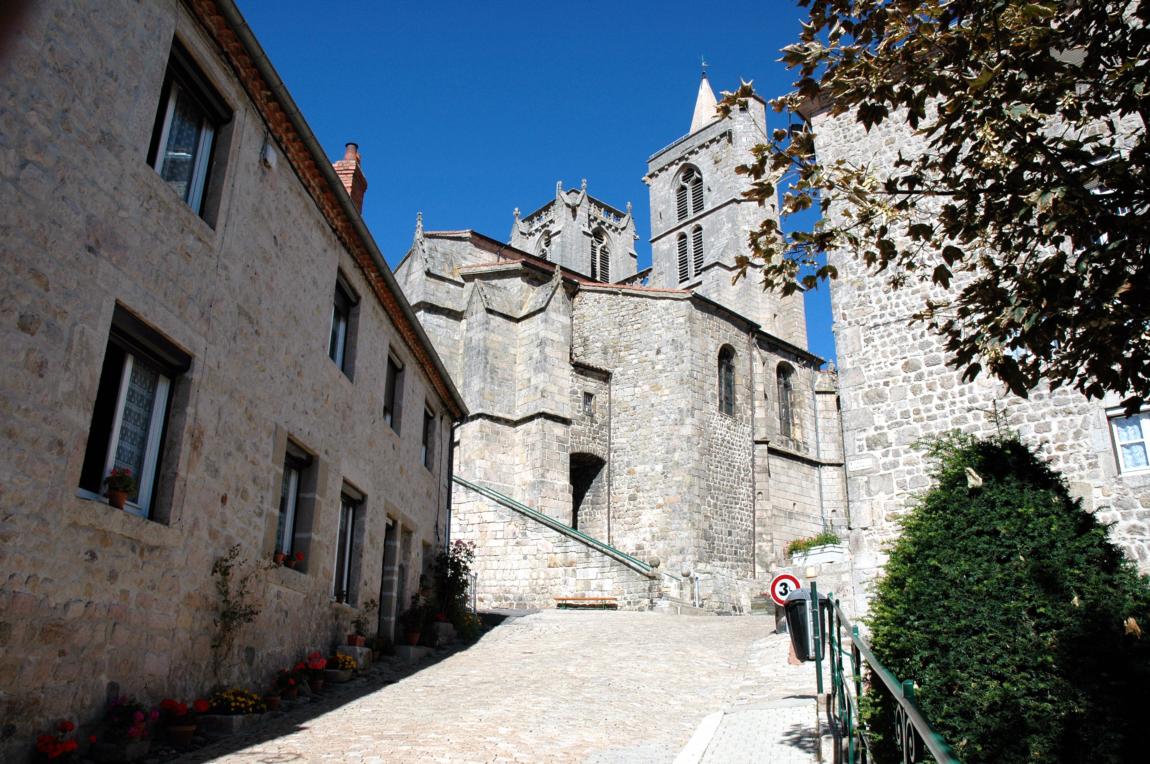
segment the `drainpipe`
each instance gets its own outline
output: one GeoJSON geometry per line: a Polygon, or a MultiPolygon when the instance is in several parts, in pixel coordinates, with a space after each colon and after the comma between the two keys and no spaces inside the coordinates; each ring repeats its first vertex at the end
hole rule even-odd
{"type": "Polygon", "coordinates": [[[452,512],[453,490],[454,459],[456,444],[456,434],[459,427],[464,423],[464,419],[454,419],[451,424],[449,442],[448,442],[447,475],[446,482],[447,486],[446,509],[447,518],[445,532],[445,549],[450,548],[451,520],[452,512]]]}

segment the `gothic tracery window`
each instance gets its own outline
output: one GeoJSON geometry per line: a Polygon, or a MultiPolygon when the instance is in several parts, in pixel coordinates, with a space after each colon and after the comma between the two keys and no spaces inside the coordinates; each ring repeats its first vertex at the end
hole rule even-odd
{"type": "Polygon", "coordinates": [[[702,211],[704,206],[703,183],[701,175],[697,169],[688,165],[680,174],[676,189],[677,219],[681,221],[692,215],[697,214],[702,211]]]}
{"type": "Polygon", "coordinates": [[[591,276],[594,280],[605,283],[610,283],[610,249],[605,234],[602,229],[597,229],[593,234],[592,241],[591,264],[591,276]]]}
{"type": "Polygon", "coordinates": [[[719,351],[718,364],[719,408],[720,412],[733,416],[735,400],[735,351],[727,344],[719,351]]]}
{"type": "Polygon", "coordinates": [[[690,268],[687,237],[685,233],[680,233],[677,238],[678,270],[678,279],[680,283],[687,281],[690,276],[690,268]]]}
{"type": "Polygon", "coordinates": [[[784,362],[777,367],[776,381],[779,417],[779,426],[780,434],[785,437],[793,437],[793,368],[784,362]]]}
{"type": "Polygon", "coordinates": [[[544,231],[540,238],[537,249],[538,256],[545,260],[549,260],[549,253],[551,245],[551,235],[549,231],[544,231]]]}
{"type": "Polygon", "coordinates": [[[692,230],[692,250],[693,270],[696,277],[700,274],[704,263],[703,250],[703,233],[701,225],[695,225],[692,230]]]}

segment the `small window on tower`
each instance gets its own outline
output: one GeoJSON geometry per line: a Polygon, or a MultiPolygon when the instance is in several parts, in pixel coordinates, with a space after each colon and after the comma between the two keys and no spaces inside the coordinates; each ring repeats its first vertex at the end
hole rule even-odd
{"type": "Polygon", "coordinates": [[[591,269],[591,276],[594,280],[605,283],[610,283],[610,251],[606,236],[602,229],[597,229],[592,236],[591,269]]]}
{"type": "Polygon", "coordinates": [[[701,226],[696,225],[692,230],[692,254],[694,274],[697,278],[702,269],[704,261],[703,250],[703,232],[701,226]]]}
{"type": "Polygon", "coordinates": [[[677,238],[678,270],[678,279],[681,284],[690,278],[690,268],[687,237],[685,233],[680,233],[677,238]]]}
{"type": "Polygon", "coordinates": [[[588,416],[593,416],[594,412],[594,395],[589,392],[583,392],[583,413],[588,416]]]}
{"type": "Polygon", "coordinates": [[[695,167],[687,166],[680,174],[676,190],[676,205],[678,220],[682,221],[692,215],[698,214],[703,210],[704,204],[703,184],[701,175],[695,167]]]}

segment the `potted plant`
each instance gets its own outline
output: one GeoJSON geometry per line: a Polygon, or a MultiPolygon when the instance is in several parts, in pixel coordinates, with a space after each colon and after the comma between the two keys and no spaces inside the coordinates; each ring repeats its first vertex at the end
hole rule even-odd
{"type": "Polygon", "coordinates": [[[108,704],[102,726],[103,737],[93,736],[92,758],[101,762],[129,762],[144,758],[149,753],[151,745],[149,724],[159,718],[159,712],[155,710],[150,711],[132,697],[122,696],[113,700],[108,704]]]}
{"type": "Polygon", "coordinates": [[[164,699],[159,706],[160,722],[164,729],[168,740],[174,747],[180,748],[188,747],[197,728],[197,715],[207,713],[210,709],[210,703],[203,699],[197,699],[190,707],[187,703],[171,699],[164,699]]]}
{"type": "Polygon", "coordinates": [[[36,741],[34,761],[39,762],[48,761],[65,762],[74,760],[78,745],[76,740],[70,738],[71,733],[75,730],[75,724],[68,719],[58,721],[52,734],[41,734],[36,741]]]}
{"type": "Polygon", "coordinates": [[[354,671],[357,667],[357,663],[355,659],[347,655],[338,654],[327,659],[327,667],[324,672],[326,680],[335,683],[343,683],[350,680],[354,671]]]}
{"type": "Polygon", "coordinates": [[[303,663],[297,663],[293,669],[282,669],[277,672],[274,688],[279,692],[280,697],[284,700],[294,700],[298,698],[300,681],[299,674],[303,667],[303,663]]]}
{"type": "Polygon", "coordinates": [[[370,599],[361,606],[359,613],[352,620],[354,633],[348,635],[348,645],[351,646],[361,647],[365,646],[367,638],[367,631],[371,614],[373,614],[379,605],[375,599],[370,599]]]}
{"type": "Polygon", "coordinates": [[[288,568],[293,569],[299,566],[301,566],[304,560],[304,555],[302,551],[297,551],[291,554],[285,554],[283,561],[283,565],[288,568]]]}
{"type": "Polygon", "coordinates": [[[282,551],[278,550],[273,554],[273,563],[277,566],[283,566],[285,563],[286,555],[282,551]]]}
{"type": "Polygon", "coordinates": [[[420,595],[416,593],[412,595],[411,604],[399,617],[399,625],[405,636],[409,645],[414,646],[419,644],[424,626],[427,619],[427,608],[420,595]]]}
{"type": "Polygon", "coordinates": [[[129,496],[134,494],[138,488],[130,468],[113,468],[110,473],[104,480],[107,489],[106,494],[110,505],[114,508],[123,510],[129,496]]]}
{"type": "Polygon", "coordinates": [[[327,661],[319,651],[314,651],[308,654],[306,663],[309,673],[309,685],[312,690],[317,692],[322,691],[325,681],[325,677],[324,672],[327,665],[327,661]]]}

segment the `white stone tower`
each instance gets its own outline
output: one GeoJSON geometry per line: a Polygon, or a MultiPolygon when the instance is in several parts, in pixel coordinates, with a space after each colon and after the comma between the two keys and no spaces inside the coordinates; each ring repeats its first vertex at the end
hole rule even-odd
{"type": "Polygon", "coordinates": [[[750,256],[748,235],[767,216],[777,216],[775,205],[761,206],[742,197],[748,181],[735,168],[752,160],[751,147],[766,140],[765,102],[756,95],[723,119],[717,113],[715,96],[705,73],[700,82],[689,133],[649,158],[645,181],[650,188],[652,264],[651,284],[659,287],[689,289],[756,321],[763,330],[805,350],[806,332],[802,293],[786,298],[762,290],[757,268],[752,266],[747,278],[732,286],[738,256],[750,256]]]}

